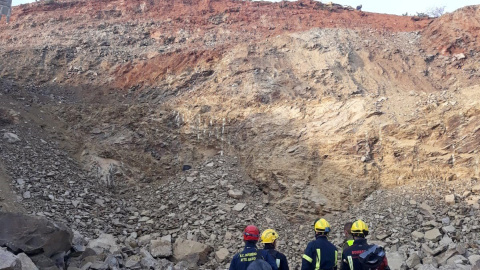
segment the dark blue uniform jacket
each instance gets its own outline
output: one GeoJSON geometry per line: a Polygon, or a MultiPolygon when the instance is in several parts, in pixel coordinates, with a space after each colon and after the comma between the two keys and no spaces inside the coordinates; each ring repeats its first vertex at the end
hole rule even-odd
{"type": "MultiPolygon", "coordinates": [[[[358,256],[367,250],[372,246],[367,243],[367,240],[363,238],[359,238],[354,241],[353,245],[343,250],[342,257],[342,265],[341,270],[362,270],[363,268],[358,256]]],[[[383,262],[378,268],[379,270],[390,269],[386,257],[385,257],[383,262]]]]}
{"type": "Polygon", "coordinates": [[[278,270],[289,270],[288,262],[286,256],[283,254],[274,249],[274,247],[273,245],[265,244],[265,246],[264,250],[265,250],[275,259],[278,270]]]}
{"type": "Polygon", "coordinates": [[[320,236],[316,236],[316,240],[310,242],[305,250],[304,254],[302,258],[302,270],[337,270],[337,259],[338,253],[337,249],[333,244],[329,242],[326,236],[320,236]]]}
{"type": "Polygon", "coordinates": [[[275,260],[266,250],[258,250],[255,243],[250,242],[246,242],[245,249],[241,252],[236,254],[233,258],[230,265],[229,270],[246,270],[250,263],[257,259],[257,253],[262,256],[264,260],[269,263],[273,270],[278,270],[275,260]]]}

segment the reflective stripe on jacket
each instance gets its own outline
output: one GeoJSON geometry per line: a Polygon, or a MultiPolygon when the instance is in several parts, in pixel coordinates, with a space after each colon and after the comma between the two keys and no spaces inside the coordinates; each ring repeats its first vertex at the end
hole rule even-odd
{"type": "Polygon", "coordinates": [[[337,257],[338,253],[337,249],[333,244],[329,242],[326,236],[318,236],[316,240],[312,241],[308,244],[302,257],[302,265],[301,270],[337,270],[337,257]]]}

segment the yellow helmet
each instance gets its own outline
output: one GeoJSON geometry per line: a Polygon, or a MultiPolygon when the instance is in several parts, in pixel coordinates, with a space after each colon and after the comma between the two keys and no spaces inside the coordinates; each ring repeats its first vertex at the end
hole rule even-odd
{"type": "Polygon", "coordinates": [[[367,224],[361,220],[357,220],[352,224],[351,231],[352,234],[356,235],[363,234],[361,235],[367,236],[369,231],[367,224]]]}
{"type": "Polygon", "coordinates": [[[268,229],[264,231],[263,232],[261,236],[261,242],[266,244],[267,243],[274,243],[276,239],[280,238],[279,237],[278,233],[274,230],[272,229],[268,229]]]}
{"type": "Polygon", "coordinates": [[[314,226],[315,232],[320,233],[329,233],[330,231],[330,224],[325,219],[321,218],[322,219],[317,219],[314,224],[314,226]]]}

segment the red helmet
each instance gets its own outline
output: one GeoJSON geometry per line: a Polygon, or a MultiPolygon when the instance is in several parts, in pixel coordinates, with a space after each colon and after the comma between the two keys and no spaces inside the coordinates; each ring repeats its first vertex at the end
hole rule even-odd
{"type": "Polygon", "coordinates": [[[258,228],[256,226],[252,225],[248,225],[244,230],[244,240],[247,241],[258,241],[258,240],[260,236],[260,232],[258,228]]]}

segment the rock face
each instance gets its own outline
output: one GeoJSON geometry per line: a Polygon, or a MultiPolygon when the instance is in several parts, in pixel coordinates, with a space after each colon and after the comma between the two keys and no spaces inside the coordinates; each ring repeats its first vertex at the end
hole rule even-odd
{"type": "MultiPolygon", "coordinates": [[[[242,228],[252,222],[262,229],[273,227],[282,235],[282,250],[289,257],[292,269],[299,269],[298,260],[312,235],[312,220],[328,214],[332,227],[332,242],[341,244],[343,222],[362,217],[372,226],[371,240],[383,244],[397,269],[416,268],[467,269],[477,263],[479,227],[478,149],[480,144],[479,64],[478,40],[478,7],[467,8],[447,17],[455,21],[444,26],[457,28],[445,34],[442,26],[432,31],[404,32],[428,27],[430,20],[413,20],[407,16],[388,16],[352,11],[337,5],[326,5],[317,0],[258,4],[248,1],[154,1],[82,1],[43,1],[18,7],[13,24],[0,24],[0,103],[0,160],[21,203],[30,214],[64,222],[93,240],[76,242],[73,253],[35,254],[44,248],[26,251],[41,270],[56,264],[61,267],[66,255],[72,269],[162,268],[167,269],[224,269],[230,256],[242,249],[242,228]],[[434,36],[437,41],[451,35],[453,42],[440,54],[434,47],[421,42],[434,36]],[[22,110],[16,121],[9,120],[10,108],[22,110]],[[322,27],[356,25],[339,29],[322,27]]],[[[25,231],[28,221],[16,225],[25,231]]],[[[17,252],[25,250],[7,243],[17,252]]]]}
{"type": "Polygon", "coordinates": [[[72,244],[73,235],[72,231],[62,224],[49,221],[47,219],[28,216],[22,214],[8,213],[0,212],[0,222],[2,229],[0,232],[0,246],[5,246],[14,251],[20,251],[29,254],[42,254],[49,257],[55,254],[68,251],[72,244]]]}

